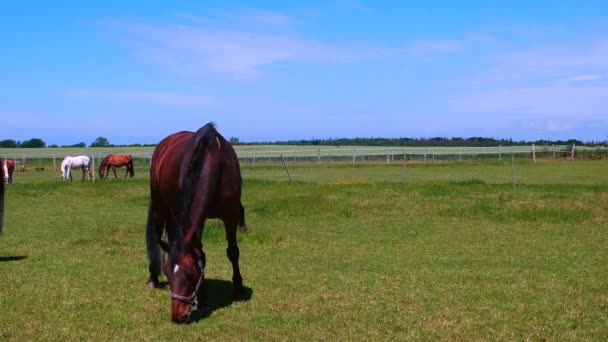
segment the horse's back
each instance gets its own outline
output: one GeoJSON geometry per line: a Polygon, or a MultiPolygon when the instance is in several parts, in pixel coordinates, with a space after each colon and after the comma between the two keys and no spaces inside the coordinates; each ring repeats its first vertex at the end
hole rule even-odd
{"type": "Polygon", "coordinates": [[[179,192],[179,178],[181,162],[183,158],[186,145],[189,139],[195,133],[191,132],[183,131],[168,136],[161,141],[154,150],[152,157],[152,164],[150,170],[150,189],[153,202],[163,202],[166,206],[175,207],[172,209],[177,209],[177,200],[179,192]]]}

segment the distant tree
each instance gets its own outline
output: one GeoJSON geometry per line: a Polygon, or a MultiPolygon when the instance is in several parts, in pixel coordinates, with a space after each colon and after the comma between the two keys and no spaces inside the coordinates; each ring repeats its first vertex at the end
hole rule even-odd
{"type": "Polygon", "coordinates": [[[69,147],[82,148],[86,147],[86,143],[82,142],[79,143],[71,145],[65,145],[61,147],[69,147]]]}
{"type": "Polygon", "coordinates": [[[47,147],[49,148],[58,148],[58,145],[56,144],[52,144],[47,147]]]}
{"type": "Polygon", "coordinates": [[[109,147],[110,145],[109,140],[104,137],[99,136],[92,144],[91,142],[91,147],[109,147]]]}
{"type": "Polygon", "coordinates": [[[234,145],[238,145],[239,143],[239,139],[236,137],[231,137],[229,140],[230,144],[234,145]]]}
{"type": "Polygon", "coordinates": [[[37,138],[32,138],[32,139],[21,142],[20,147],[25,148],[42,148],[46,147],[46,143],[41,139],[37,138]]]}
{"type": "Polygon", "coordinates": [[[18,143],[14,140],[9,139],[5,140],[0,141],[0,148],[16,148],[18,147],[18,143]]]}

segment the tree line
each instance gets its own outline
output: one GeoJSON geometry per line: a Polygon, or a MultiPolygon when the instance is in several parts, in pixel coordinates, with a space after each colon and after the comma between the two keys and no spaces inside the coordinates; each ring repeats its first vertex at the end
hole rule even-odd
{"type": "MultiPolygon", "coordinates": [[[[82,142],[70,145],[63,145],[59,146],[56,144],[52,144],[47,146],[46,142],[39,138],[33,138],[28,140],[22,141],[18,141],[10,139],[0,140],[0,148],[44,148],[73,147],[77,147],[82,148],[87,147],[86,143],[82,142]]],[[[103,137],[98,137],[88,146],[91,147],[114,147],[118,146],[123,147],[133,147],[152,146],[156,145],[150,144],[141,144],[119,145],[115,145],[110,143],[107,138],[103,137]]]]}
{"type": "MultiPolygon", "coordinates": [[[[334,146],[374,146],[405,147],[423,147],[427,146],[450,147],[481,147],[504,146],[541,145],[570,145],[574,144],[578,146],[608,146],[608,140],[584,142],[578,139],[558,140],[541,140],[529,141],[525,140],[501,139],[478,137],[463,138],[459,137],[446,138],[444,137],[420,138],[376,138],[372,137],[370,138],[342,138],[290,140],[284,141],[266,142],[262,144],[288,145],[334,146]]],[[[238,144],[261,144],[263,143],[241,143],[237,141],[238,144]]]]}

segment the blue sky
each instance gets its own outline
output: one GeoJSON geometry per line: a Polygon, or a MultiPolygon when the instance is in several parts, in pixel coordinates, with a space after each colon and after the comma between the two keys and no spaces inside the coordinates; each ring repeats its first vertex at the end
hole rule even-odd
{"type": "Polygon", "coordinates": [[[247,141],[350,137],[467,137],[476,136],[535,140],[577,138],[585,141],[608,139],[608,1],[242,1],[4,1],[0,13],[0,140],[41,138],[49,144],[90,143],[101,135],[114,144],[156,143],[172,132],[195,129],[212,120],[224,136],[247,141]]]}

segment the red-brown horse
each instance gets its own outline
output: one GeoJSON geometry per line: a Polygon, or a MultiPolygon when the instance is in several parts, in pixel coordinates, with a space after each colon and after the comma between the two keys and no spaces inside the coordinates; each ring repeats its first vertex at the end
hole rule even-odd
{"type": "Polygon", "coordinates": [[[188,323],[198,297],[198,305],[206,306],[206,292],[204,288],[204,270],[206,261],[202,243],[204,223],[207,218],[219,218],[224,222],[226,237],[228,243],[227,254],[233,268],[234,297],[238,300],[244,293],[243,283],[239,268],[239,250],[236,237],[238,225],[244,228],[244,210],[241,204],[242,183],[239,162],[233,147],[216,130],[212,124],[207,124],[196,132],[178,132],[167,137],[160,142],[153,153],[150,175],[151,200],[149,206],[146,232],[147,252],[150,261],[148,287],[156,289],[159,285],[159,276],[161,269],[160,249],[170,250],[170,259],[164,266],[164,272],[168,279],[171,293],[171,319],[177,323],[188,323]],[[167,232],[168,242],[160,241],[164,228],[167,232]]]}
{"type": "Polygon", "coordinates": [[[3,174],[4,182],[8,184],[8,183],[12,183],[13,179],[12,178],[15,167],[15,161],[11,159],[3,159],[1,163],[1,171],[3,174]]]}
{"type": "Polygon", "coordinates": [[[126,167],[126,172],[124,177],[125,179],[129,173],[132,178],[134,175],[133,161],[132,156],[128,155],[119,155],[111,154],[106,157],[102,160],[99,170],[99,176],[104,180],[104,172],[106,180],[108,176],[110,168],[111,168],[115,176],[115,180],[117,177],[116,168],[122,167],[126,167]]]}

